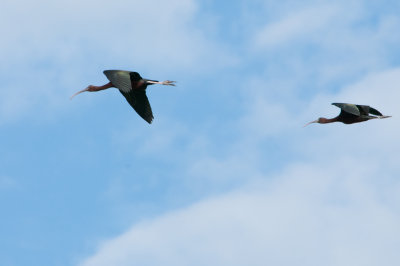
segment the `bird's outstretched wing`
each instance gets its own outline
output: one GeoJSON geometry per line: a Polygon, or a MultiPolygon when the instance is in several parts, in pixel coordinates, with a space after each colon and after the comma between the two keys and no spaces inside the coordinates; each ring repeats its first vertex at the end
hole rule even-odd
{"type": "Polygon", "coordinates": [[[370,107],[366,105],[356,105],[359,110],[361,115],[366,115],[368,116],[370,112],[370,107]]]}
{"type": "Polygon", "coordinates": [[[379,111],[369,106],[365,105],[357,105],[358,108],[362,110],[363,110],[364,114],[364,115],[368,115],[370,114],[378,116],[383,116],[379,111]]]}
{"type": "Polygon", "coordinates": [[[375,115],[379,116],[383,116],[384,115],[377,110],[371,107],[369,109],[369,113],[375,115]]]}
{"type": "Polygon", "coordinates": [[[146,91],[144,90],[132,90],[128,92],[126,92],[120,89],[120,91],[122,94],[137,113],[146,121],[150,124],[154,118],[153,115],[151,107],[148,99],[146,95],[146,91]]]}
{"type": "Polygon", "coordinates": [[[332,103],[332,105],[334,105],[338,107],[343,111],[354,115],[359,116],[361,115],[360,110],[356,107],[358,106],[354,104],[342,103],[332,103]]]}
{"type": "Polygon", "coordinates": [[[129,93],[132,89],[131,81],[130,76],[130,71],[116,70],[106,70],[103,72],[111,83],[117,88],[121,91],[129,93]]]}

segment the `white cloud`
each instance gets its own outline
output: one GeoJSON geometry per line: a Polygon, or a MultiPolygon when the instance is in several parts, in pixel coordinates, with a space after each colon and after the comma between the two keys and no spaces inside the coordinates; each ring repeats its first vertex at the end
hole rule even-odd
{"type": "MultiPolygon", "coordinates": [[[[34,3],[28,2],[23,5],[17,2],[8,3],[6,7],[8,11],[2,19],[9,22],[18,17],[19,21],[11,28],[3,28],[5,35],[12,37],[6,39],[1,45],[7,49],[3,53],[13,50],[22,51],[32,58],[39,56],[55,56],[69,60],[70,53],[83,52],[89,53],[90,50],[107,52],[107,54],[98,54],[97,57],[119,56],[124,58],[134,56],[139,57],[140,61],[156,59],[160,56],[170,58],[169,52],[178,50],[183,51],[187,50],[186,45],[190,44],[195,48],[199,48],[191,41],[205,41],[194,31],[190,31],[187,24],[191,22],[196,11],[195,1],[190,0],[165,2],[154,0],[144,2],[119,0],[111,3],[106,1],[60,1],[56,3],[45,0],[41,0],[34,3]],[[157,55],[149,56],[152,50],[157,55]],[[34,52],[40,54],[28,54],[34,52]]],[[[184,56],[179,56],[171,63],[182,62],[184,56]]],[[[81,54],[73,54],[77,56],[85,56],[81,54]]]]}
{"type": "MultiPolygon", "coordinates": [[[[82,262],[81,266],[100,265],[262,265],[268,264],[277,265],[361,265],[395,265],[399,258],[396,248],[399,243],[400,231],[397,225],[400,221],[400,216],[395,206],[399,204],[400,182],[377,189],[375,177],[380,166],[364,164],[364,169],[353,167],[359,160],[337,160],[332,166],[318,165],[294,165],[275,177],[255,183],[251,186],[223,196],[203,201],[190,207],[173,212],[153,220],[144,221],[135,225],[121,236],[103,243],[96,254],[82,262]]],[[[390,177],[380,176],[385,179],[390,177]]]]}
{"type": "Polygon", "coordinates": [[[341,1],[322,4],[318,1],[307,2],[296,8],[296,6],[280,12],[262,26],[255,30],[253,35],[248,44],[249,49],[257,56],[273,62],[273,66],[268,65],[268,74],[298,81],[298,85],[311,84],[321,90],[330,85],[356,78],[362,73],[381,71],[391,66],[393,62],[395,47],[400,41],[400,36],[392,34],[400,25],[400,20],[389,12],[377,11],[371,9],[366,1],[357,1],[341,1]]]}

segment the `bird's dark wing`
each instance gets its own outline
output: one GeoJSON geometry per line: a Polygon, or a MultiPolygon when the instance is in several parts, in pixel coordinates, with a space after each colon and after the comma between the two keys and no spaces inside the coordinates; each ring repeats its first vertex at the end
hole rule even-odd
{"type": "Polygon", "coordinates": [[[355,104],[341,103],[332,103],[332,105],[334,105],[338,107],[343,111],[357,116],[361,116],[360,111],[355,104]]]}
{"type": "Polygon", "coordinates": [[[124,91],[120,89],[120,91],[122,94],[133,108],[143,119],[149,123],[151,123],[154,117],[153,116],[152,110],[148,99],[146,95],[146,91],[144,90],[132,90],[128,92],[124,92],[124,91]]]}
{"type": "Polygon", "coordinates": [[[369,115],[370,111],[370,107],[366,105],[356,105],[359,110],[361,115],[369,115]]]}
{"type": "Polygon", "coordinates": [[[368,116],[370,114],[378,116],[383,116],[379,111],[367,105],[357,105],[357,106],[359,109],[362,115],[364,115],[368,116]]]}
{"type": "Polygon", "coordinates": [[[103,72],[112,84],[121,91],[128,93],[132,90],[132,87],[130,77],[130,71],[116,70],[106,70],[103,72]]]}
{"type": "Polygon", "coordinates": [[[371,107],[369,107],[369,113],[377,116],[382,116],[384,115],[377,110],[371,107]]]}

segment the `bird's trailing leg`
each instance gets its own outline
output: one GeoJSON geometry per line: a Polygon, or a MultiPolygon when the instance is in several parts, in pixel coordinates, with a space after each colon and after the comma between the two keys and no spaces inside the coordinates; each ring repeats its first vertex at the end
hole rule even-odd
{"type": "Polygon", "coordinates": [[[77,95],[81,93],[86,91],[93,92],[107,89],[111,87],[114,87],[111,82],[108,83],[104,85],[100,86],[98,86],[90,85],[84,89],[83,90],[79,91],[70,97],[70,99],[71,99],[77,95]]]}
{"type": "Polygon", "coordinates": [[[158,81],[147,80],[146,82],[148,83],[155,84],[168,85],[172,86],[176,86],[176,81],[172,81],[168,80],[160,82],[158,81]]]}
{"type": "Polygon", "coordinates": [[[372,119],[383,119],[392,117],[393,116],[388,116],[382,115],[380,116],[366,116],[367,118],[367,120],[372,119]]]}

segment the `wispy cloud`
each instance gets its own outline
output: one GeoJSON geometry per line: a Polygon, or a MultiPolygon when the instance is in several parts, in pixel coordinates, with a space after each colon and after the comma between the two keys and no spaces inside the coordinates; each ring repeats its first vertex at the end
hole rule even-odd
{"type": "Polygon", "coordinates": [[[255,46],[261,48],[261,47],[276,48],[281,45],[288,45],[298,39],[306,39],[310,36],[320,32],[335,20],[341,12],[335,5],[327,5],[325,6],[313,7],[309,7],[299,11],[295,11],[288,14],[282,19],[276,22],[269,23],[262,29],[258,32],[255,38],[255,46]]]}
{"type": "MultiPolygon", "coordinates": [[[[298,164],[289,166],[287,170],[267,181],[260,181],[240,190],[219,197],[206,200],[194,205],[136,225],[120,236],[102,244],[98,252],[80,264],[85,266],[118,264],[123,265],[141,264],[152,265],[227,265],[242,265],[246,264],[259,265],[271,264],[292,265],[318,265],[322,263],[346,265],[358,264],[377,265],[394,265],[399,257],[395,247],[398,243],[400,232],[397,225],[400,221],[400,216],[395,205],[400,203],[398,195],[400,183],[383,185],[377,190],[375,178],[380,166],[363,164],[363,169],[353,167],[361,162],[357,160],[337,160],[330,165],[298,164]]],[[[391,178],[384,174],[383,179],[391,178]]]]}
{"type": "Polygon", "coordinates": [[[393,55],[394,44],[399,42],[400,38],[392,34],[400,24],[400,20],[389,12],[375,11],[364,1],[353,1],[345,2],[339,1],[329,4],[322,4],[318,1],[304,2],[298,9],[293,8],[280,13],[256,30],[248,46],[253,48],[255,55],[274,62],[274,67],[268,70],[268,74],[297,80],[300,87],[304,85],[315,86],[319,89],[333,84],[337,86],[343,81],[347,82],[367,72],[383,70],[389,67],[393,62],[398,60],[398,55],[393,55]],[[306,83],[297,79],[302,77],[306,83]]]}

